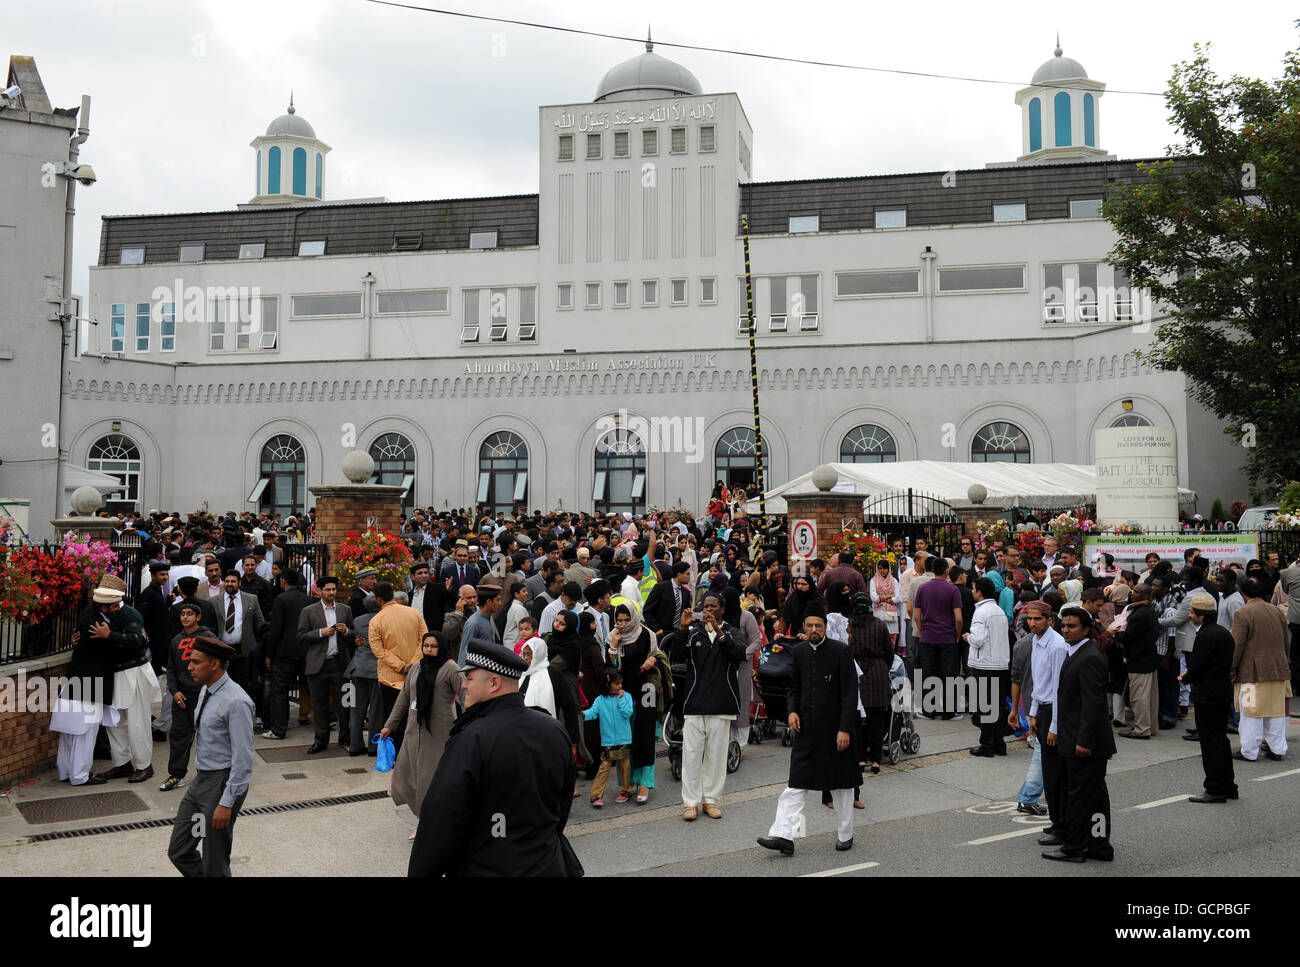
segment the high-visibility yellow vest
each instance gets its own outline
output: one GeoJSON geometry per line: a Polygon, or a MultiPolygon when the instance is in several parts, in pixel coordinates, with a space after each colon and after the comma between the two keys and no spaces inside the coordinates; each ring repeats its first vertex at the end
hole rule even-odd
{"type": "Polygon", "coordinates": [[[620,604],[627,605],[630,611],[640,615],[642,609],[635,600],[627,597],[621,594],[611,596],[610,603],[611,610],[615,611],[620,604]]]}

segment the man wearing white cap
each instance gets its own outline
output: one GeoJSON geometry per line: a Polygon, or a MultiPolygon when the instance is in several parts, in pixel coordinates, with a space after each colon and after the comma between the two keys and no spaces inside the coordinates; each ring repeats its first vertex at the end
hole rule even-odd
{"type": "Polygon", "coordinates": [[[152,703],[161,700],[160,688],[149,664],[149,652],[141,615],[132,608],[122,605],[126,583],[112,574],[104,576],[93,594],[93,600],[100,608],[100,619],[89,628],[90,636],[107,642],[115,651],[113,691],[113,703],[121,718],[117,724],[106,728],[114,767],[100,775],[104,780],[128,777],[130,782],[143,782],[153,776],[152,764],[153,742],[151,723],[152,703]]]}

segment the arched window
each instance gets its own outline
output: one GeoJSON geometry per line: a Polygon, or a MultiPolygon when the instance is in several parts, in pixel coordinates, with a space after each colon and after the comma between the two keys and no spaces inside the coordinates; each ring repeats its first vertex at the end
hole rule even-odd
{"type": "Polygon", "coordinates": [[[480,448],[478,488],[475,501],[491,513],[501,512],[512,513],[516,505],[527,503],[528,446],[521,437],[510,431],[499,431],[487,437],[480,448]]]}
{"type": "Polygon", "coordinates": [[[305,149],[301,147],[295,147],[292,154],[292,181],[293,195],[307,195],[307,157],[305,149]]]}
{"type": "Polygon", "coordinates": [[[393,432],[381,435],[370,445],[369,453],[375,464],[375,471],[369,483],[385,485],[406,486],[406,492],[403,497],[403,514],[409,515],[414,506],[415,498],[415,448],[409,439],[402,434],[393,432]]]}
{"type": "Polygon", "coordinates": [[[1054,98],[1054,106],[1055,146],[1069,146],[1072,142],[1071,117],[1071,99],[1068,91],[1059,91],[1054,98]]]}
{"type": "Polygon", "coordinates": [[[971,446],[970,462],[1002,462],[1025,463],[1031,462],[1031,447],[1028,439],[1022,428],[1007,422],[993,422],[984,426],[976,433],[971,446]]]}
{"type": "Polygon", "coordinates": [[[256,152],[256,170],[255,195],[260,195],[262,192],[261,179],[261,169],[262,153],[260,149],[256,152]]]}
{"type": "Polygon", "coordinates": [[[864,424],[853,428],[843,438],[840,447],[839,461],[846,463],[872,463],[895,462],[897,458],[897,448],[895,440],[890,433],[878,425],[864,424]]]}
{"type": "Polygon", "coordinates": [[[1140,427],[1153,425],[1150,420],[1140,414],[1130,413],[1126,413],[1117,418],[1109,424],[1111,428],[1126,427],[1140,427]]]}
{"type": "Polygon", "coordinates": [[[323,156],[318,152],[315,157],[315,196],[318,200],[322,198],[323,166],[323,156]]]}
{"type": "Polygon", "coordinates": [[[1031,152],[1040,150],[1042,146],[1042,112],[1040,99],[1036,97],[1030,100],[1028,108],[1029,114],[1029,132],[1030,144],[1029,148],[1031,152]]]}
{"type": "MultiPolygon", "coordinates": [[[[756,438],[752,427],[735,427],[724,432],[715,446],[715,469],[714,480],[723,480],[730,491],[742,487],[749,493],[753,493],[758,484],[756,438]]],[[[769,465],[768,454],[764,453],[764,471],[769,465]]]]}
{"type": "Polygon", "coordinates": [[[95,441],[89,449],[87,460],[88,469],[108,474],[119,479],[123,485],[122,489],[106,496],[106,501],[120,501],[136,503],[140,500],[140,483],[142,464],[139,448],[130,438],[120,434],[109,434],[95,441]]]}
{"type": "Polygon", "coordinates": [[[268,153],[268,172],[267,195],[280,194],[281,168],[281,150],[279,146],[272,146],[268,153]]]}
{"type": "Polygon", "coordinates": [[[1095,102],[1092,93],[1085,93],[1083,100],[1084,118],[1084,145],[1095,147],[1095,102]]]}
{"type": "Polygon", "coordinates": [[[600,438],[595,447],[593,501],[595,511],[602,513],[624,513],[641,514],[645,509],[646,448],[639,435],[622,427],[610,431],[600,438]]]}
{"type": "Polygon", "coordinates": [[[304,449],[300,441],[291,435],[281,434],[269,439],[262,449],[260,460],[260,475],[265,484],[260,483],[255,493],[260,499],[260,508],[271,514],[278,513],[285,515],[296,514],[303,512],[307,494],[305,479],[306,462],[304,449]]]}

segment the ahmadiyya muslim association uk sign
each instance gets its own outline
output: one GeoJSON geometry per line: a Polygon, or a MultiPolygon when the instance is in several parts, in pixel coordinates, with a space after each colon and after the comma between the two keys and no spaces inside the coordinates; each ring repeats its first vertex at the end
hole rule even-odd
{"type": "Polygon", "coordinates": [[[1137,523],[1148,529],[1174,528],[1178,523],[1178,465],[1176,430],[1168,426],[1133,426],[1102,429],[1095,433],[1096,512],[1099,520],[1115,523],[1137,523]]]}

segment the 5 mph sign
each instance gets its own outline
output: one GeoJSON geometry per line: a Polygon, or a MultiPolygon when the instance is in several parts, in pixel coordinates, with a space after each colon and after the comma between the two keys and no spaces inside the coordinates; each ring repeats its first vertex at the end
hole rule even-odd
{"type": "Polygon", "coordinates": [[[816,524],[807,518],[793,521],[791,531],[791,543],[794,557],[806,560],[816,558],[817,544],[816,524]]]}

